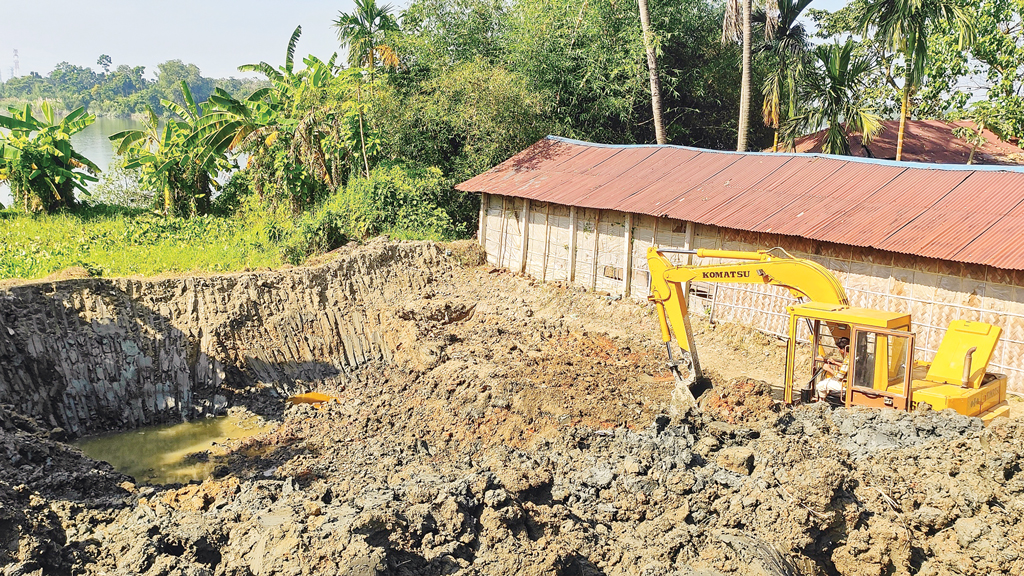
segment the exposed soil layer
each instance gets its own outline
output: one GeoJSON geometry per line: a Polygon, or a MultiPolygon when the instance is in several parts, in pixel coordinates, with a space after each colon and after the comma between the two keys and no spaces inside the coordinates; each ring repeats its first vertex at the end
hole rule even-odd
{"type": "Polygon", "coordinates": [[[949,413],[830,409],[822,407],[779,408],[771,400],[769,381],[781,372],[782,349],[771,340],[735,327],[713,327],[695,320],[704,362],[718,386],[701,399],[702,410],[666,417],[672,384],[655,333],[656,323],[644,303],[618,301],[481,267],[456,268],[390,303],[379,314],[395,350],[389,361],[366,364],[350,381],[331,380],[318,390],[338,397],[320,408],[299,404],[280,411],[278,398],[247,397],[251,409],[277,415],[277,425],[268,433],[229,443],[213,480],[185,486],[141,486],[61,442],[61,434],[10,412],[0,412],[0,561],[5,574],[261,575],[306,574],[813,575],[880,576],[902,574],[983,576],[1024,574],[1024,421],[1003,419],[984,429],[978,420],[949,413]]]}

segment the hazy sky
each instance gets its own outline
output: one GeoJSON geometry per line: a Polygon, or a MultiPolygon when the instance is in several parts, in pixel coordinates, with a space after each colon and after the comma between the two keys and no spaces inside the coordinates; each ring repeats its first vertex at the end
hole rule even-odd
{"type": "MultiPolygon", "coordinates": [[[[238,65],[263,61],[276,65],[283,63],[285,47],[295,26],[303,25],[303,35],[297,47],[297,60],[311,53],[325,59],[339,49],[331,23],[340,11],[350,12],[355,7],[352,0],[57,0],[0,0],[0,76],[9,78],[14,49],[19,49],[21,73],[37,72],[46,76],[61,60],[99,70],[96,60],[102,54],[111,55],[114,64],[145,65],[151,78],[158,63],[173,59],[196,64],[207,77],[244,76],[236,71],[238,65]]],[[[810,7],[834,10],[845,4],[847,0],[816,0],[810,7]]],[[[408,1],[398,0],[390,3],[404,8],[408,1]]]]}
{"type": "Polygon", "coordinates": [[[148,73],[155,72],[156,64],[173,59],[196,64],[207,77],[244,76],[237,71],[237,66],[264,60],[275,65],[282,64],[288,39],[295,26],[302,25],[303,34],[297,48],[297,60],[310,53],[325,59],[339,49],[332,23],[339,11],[352,11],[355,5],[352,0],[62,0],[0,0],[0,72],[6,81],[13,65],[13,49],[19,49],[21,74],[37,71],[46,76],[60,61],[100,69],[96,62],[101,53],[110,55],[114,64],[145,65],[148,73]]]}

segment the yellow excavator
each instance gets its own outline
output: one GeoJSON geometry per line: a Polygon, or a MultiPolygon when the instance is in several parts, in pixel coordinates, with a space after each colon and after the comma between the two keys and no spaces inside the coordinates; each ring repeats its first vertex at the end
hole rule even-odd
{"type": "Polygon", "coordinates": [[[676,250],[651,247],[647,255],[650,274],[650,301],[656,305],[663,340],[668,351],[669,367],[678,381],[673,401],[691,404],[712,384],[702,373],[687,310],[687,283],[694,280],[711,283],[768,284],[786,288],[800,302],[787,308],[789,319],[783,401],[788,404],[828,401],[849,406],[859,405],[910,410],[923,402],[938,410],[950,408],[964,415],[980,417],[987,423],[1010,412],[1006,397],[1007,376],[986,371],[1002,332],[996,325],[959,319],[951,323],[931,363],[915,361],[915,339],[910,315],[850,306],[845,290],[832,273],[816,262],[794,257],[780,248],[750,252],[706,249],[676,250]],[[841,390],[824,390],[823,382],[832,362],[827,353],[836,350],[838,341],[846,345],[841,390]],[[798,337],[811,344],[812,356],[806,379],[795,374],[798,337]],[[674,265],[665,254],[691,254],[703,259],[735,260],[740,262],[705,265],[674,265]],[[673,354],[673,334],[681,353],[677,359],[673,354]],[[806,325],[809,335],[797,333],[806,325]]]}

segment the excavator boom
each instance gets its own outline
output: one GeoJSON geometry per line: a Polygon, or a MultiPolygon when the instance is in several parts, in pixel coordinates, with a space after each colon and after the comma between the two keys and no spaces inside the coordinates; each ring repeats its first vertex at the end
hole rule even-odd
{"type": "Polygon", "coordinates": [[[687,309],[687,284],[694,280],[711,283],[750,284],[766,284],[784,287],[797,298],[846,306],[849,302],[843,287],[829,271],[816,262],[795,258],[779,248],[750,252],[705,249],[691,250],[663,250],[653,247],[648,250],[648,264],[651,281],[649,300],[656,304],[662,336],[669,354],[669,364],[677,379],[690,390],[690,396],[699,395],[698,389],[709,387],[700,367],[699,358],[694,345],[687,309]],[[666,253],[679,253],[726,260],[738,260],[742,262],[695,266],[676,266],[666,257],[666,253]],[[673,334],[683,354],[682,362],[691,364],[689,378],[684,378],[680,371],[680,361],[673,358],[671,344],[673,334]]]}

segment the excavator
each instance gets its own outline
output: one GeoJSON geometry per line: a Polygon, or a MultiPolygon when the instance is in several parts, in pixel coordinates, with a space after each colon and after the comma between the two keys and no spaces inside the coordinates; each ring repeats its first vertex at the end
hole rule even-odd
{"type": "Polygon", "coordinates": [[[787,307],[789,321],[783,399],[787,405],[823,401],[846,406],[862,406],[911,410],[924,402],[937,411],[950,408],[963,415],[980,417],[986,424],[1010,411],[1006,397],[1007,376],[987,371],[1002,332],[1000,327],[981,322],[956,320],[950,324],[931,363],[916,361],[911,315],[851,306],[841,283],[827,269],[814,261],[793,257],[780,247],[753,252],[707,249],[681,250],[653,247],[647,253],[650,276],[650,301],[656,305],[662,338],[668,352],[668,364],[677,382],[672,402],[696,406],[698,397],[712,385],[700,366],[687,309],[687,285],[691,280],[710,283],[765,284],[786,288],[799,302],[787,307]],[[844,364],[848,370],[840,390],[823,390],[827,366],[839,364],[828,356],[840,341],[849,345],[844,364]],[[810,373],[796,374],[798,340],[811,343],[810,373]],[[726,263],[703,265],[674,265],[665,254],[686,254],[726,263]],[[673,335],[680,354],[673,355],[673,335]],[[810,334],[803,333],[804,324],[810,334]]]}

